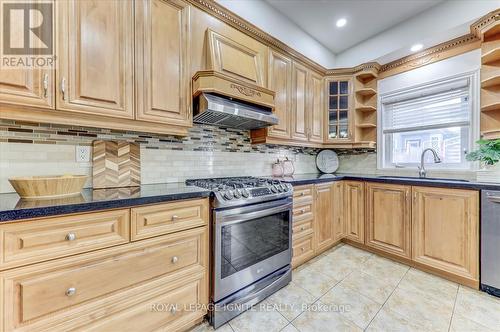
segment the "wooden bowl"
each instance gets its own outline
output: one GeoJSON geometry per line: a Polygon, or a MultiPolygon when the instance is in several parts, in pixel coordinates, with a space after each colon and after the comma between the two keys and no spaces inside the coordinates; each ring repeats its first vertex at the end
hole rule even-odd
{"type": "Polygon", "coordinates": [[[9,181],[21,198],[28,199],[49,199],[65,197],[79,195],[88,177],[87,175],[63,175],[61,176],[34,176],[10,178],[9,181]]]}

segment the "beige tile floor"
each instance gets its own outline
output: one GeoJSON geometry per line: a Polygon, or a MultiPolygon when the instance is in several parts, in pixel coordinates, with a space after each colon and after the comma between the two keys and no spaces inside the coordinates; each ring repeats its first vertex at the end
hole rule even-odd
{"type": "MultiPolygon", "coordinates": [[[[271,296],[253,309],[237,317],[217,330],[221,332],[260,331],[267,332],[318,331],[322,332],[335,331],[379,331],[383,332],[416,331],[460,331],[467,332],[500,331],[500,299],[423,272],[347,245],[339,245],[302,266],[294,270],[292,283],[271,296]]],[[[214,331],[205,323],[195,328],[192,332],[214,331]]]]}

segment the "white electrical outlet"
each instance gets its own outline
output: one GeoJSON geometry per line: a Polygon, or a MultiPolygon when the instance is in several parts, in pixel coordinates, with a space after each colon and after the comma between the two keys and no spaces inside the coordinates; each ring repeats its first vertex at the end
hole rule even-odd
{"type": "Polygon", "coordinates": [[[76,162],[90,162],[91,148],[90,146],[76,146],[76,162]]]}

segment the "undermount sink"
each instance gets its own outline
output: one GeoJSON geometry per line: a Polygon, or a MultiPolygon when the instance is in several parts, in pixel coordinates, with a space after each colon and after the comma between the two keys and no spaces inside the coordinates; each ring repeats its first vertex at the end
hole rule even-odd
{"type": "Polygon", "coordinates": [[[425,178],[406,176],[380,176],[380,178],[395,179],[404,179],[413,180],[417,180],[440,181],[446,181],[465,182],[470,182],[469,180],[459,179],[439,178],[431,178],[427,177],[425,178]]]}

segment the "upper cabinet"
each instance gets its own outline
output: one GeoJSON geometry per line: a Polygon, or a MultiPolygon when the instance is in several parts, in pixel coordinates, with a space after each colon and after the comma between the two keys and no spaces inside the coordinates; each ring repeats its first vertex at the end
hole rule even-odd
{"type": "Polygon", "coordinates": [[[133,2],[114,0],[105,1],[95,0],[80,1],[76,0],[56,1],[58,66],[57,75],[57,109],[93,114],[125,118],[134,118],[134,57],[133,2]]]}
{"type": "Polygon", "coordinates": [[[308,98],[309,102],[308,105],[309,119],[308,123],[309,131],[309,141],[312,142],[321,143],[323,142],[324,110],[323,94],[324,88],[323,77],[315,72],[309,72],[308,93],[308,98]]]}
{"type": "Polygon", "coordinates": [[[308,123],[307,95],[308,91],[308,69],[300,64],[294,62],[292,68],[292,140],[307,141],[309,136],[308,123]]]}
{"type": "Polygon", "coordinates": [[[235,40],[229,38],[209,29],[207,32],[207,39],[209,56],[208,57],[208,68],[221,72],[249,82],[253,84],[265,87],[264,72],[264,65],[261,63],[258,50],[254,50],[235,40]]]}
{"type": "Polygon", "coordinates": [[[325,140],[328,142],[340,143],[345,142],[351,142],[352,138],[351,117],[352,109],[352,78],[345,76],[347,77],[338,77],[327,80],[327,111],[326,132],[326,136],[325,140]]]}
{"type": "Polygon", "coordinates": [[[190,125],[191,105],[191,81],[189,73],[189,35],[190,7],[183,2],[159,0],[135,0],[136,38],[135,42],[137,95],[137,107],[136,118],[141,120],[183,125],[190,125]]]}
{"type": "Polygon", "coordinates": [[[279,124],[268,129],[268,135],[271,137],[288,139],[291,137],[292,105],[292,61],[284,55],[273,50],[270,50],[269,55],[269,62],[268,85],[269,89],[275,92],[275,113],[279,120],[279,124]]]}

